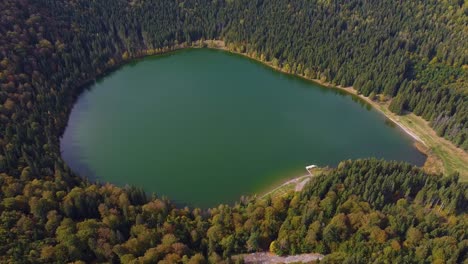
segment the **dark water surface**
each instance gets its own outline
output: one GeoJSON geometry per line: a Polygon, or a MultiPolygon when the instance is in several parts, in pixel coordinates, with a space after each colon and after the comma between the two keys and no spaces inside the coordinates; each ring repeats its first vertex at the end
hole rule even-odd
{"type": "Polygon", "coordinates": [[[178,202],[204,207],[236,201],[242,195],[263,191],[269,186],[286,178],[305,174],[305,165],[337,165],[341,160],[372,157],[407,161],[420,166],[426,158],[412,146],[413,141],[399,129],[389,124],[385,117],[361,102],[334,90],[323,88],[304,80],[276,72],[251,60],[219,51],[204,49],[183,51],[160,57],[147,58],[126,66],[102,79],[89,90],[82,94],[73,109],[68,126],[61,143],[63,157],[73,170],[80,175],[123,186],[127,184],[143,187],[148,192],[166,196],[178,202]]]}

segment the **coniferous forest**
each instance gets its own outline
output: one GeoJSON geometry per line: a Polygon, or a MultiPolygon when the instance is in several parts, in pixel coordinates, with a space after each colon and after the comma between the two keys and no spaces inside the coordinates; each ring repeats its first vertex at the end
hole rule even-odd
{"type": "Polygon", "coordinates": [[[121,188],[89,182],[72,173],[60,156],[59,139],[65,129],[71,109],[78,95],[97,78],[134,58],[166,51],[177,44],[190,43],[204,39],[222,39],[240,51],[252,53],[290,72],[344,86],[352,86],[365,96],[381,94],[393,99],[389,108],[400,115],[411,111],[428,121],[437,133],[468,151],[468,1],[427,1],[235,0],[99,0],[0,0],[0,263],[91,263],[233,263],[242,261],[231,257],[237,254],[269,250],[281,255],[315,252],[325,254],[324,263],[462,263],[468,259],[468,191],[467,184],[459,182],[457,175],[429,175],[409,164],[375,160],[344,161],[327,175],[318,176],[301,192],[268,199],[244,198],[233,206],[221,205],[214,209],[178,208],[167,199],[149,195],[134,187],[121,188]]]}

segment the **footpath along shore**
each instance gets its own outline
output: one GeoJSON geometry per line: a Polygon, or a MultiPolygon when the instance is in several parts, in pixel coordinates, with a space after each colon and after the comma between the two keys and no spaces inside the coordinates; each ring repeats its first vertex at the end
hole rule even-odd
{"type": "Polygon", "coordinates": [[[435,131],[430,126],[428,122],[420,117],[411,113],[400,116],[395,114],[388,109],[390,100],[382,102],[371,100],[370,98],[358,93],[358,91],[352,87],[344,87],[335,85],[316,79],[312,79],[302,75],[292,74],[280,67],[275,66],[271,61],[263,61],[249,54],[236,51],[228,48],[225,42],[221,40],[205,40],[199,47],[206,47],[216,49],[243,56],[256,61],[272,68],[280,72],[302,78],[328,88],[343,91],[367,103],[382,114],[409,136],[415,140],[415,147],[428,157],[422,168],[429,173],[443,173],[448,175],[458,171],[461,181],[468,181],[468,153],[454,145],[453,143],[437,135],[435,131]]]}
{"type": "Polygon", "coordinates": [[[425,145],[425,142],[408,128],[394,119],[394,118],[383,111],[379,108],[380,104],[374,101],[369,98],[362,95],[358,94],[357,90],[352,87],[347,87],[337,86],[327,82],[322,81],[318,79],[312,79],[302,75],[292,74],[286,71],[279,67],[275,66],[270,62],[263,61],[248,55],[248,54],[235,51],[229,50],[224,41],[220,40],[205,40],[204,43],[206,47],[221,50],[240,55],[244,56],[268,66],[280,72],[292,75],[303,78],[321,85],[328,88],[335,88],[358,97],[371,105],[398,126],[406,133],[414,139],[425,145]]]}
{"type": "Polygon", "coordinates": [[[429,173],[442,173],[448,175],[458,171],[461,181],[468,181],[468,153],[457,147],[451,142],[437,135],[435,131],[431,128],[428,122],[420,117],[411,113],[400,116],[393,113],[388,109],[389,100],[382,102],[373,100],[360,94],[352,87],[342,87],[316,79],[309,78],[303,75],[293,74],[280,67],[276,66],[270,61],[264,61],[251,54],[240,52],[234,48],[229,48],[223,40],[205,40],[194,42],[190,46],[186,43],[177,44],[171,47],[167,47],[156,50],[143,50],[141,54],[130,59],[135,59],[149,55],[160,55],[183,49],[192,48],[209,48],[223,51],[249,58],[280,72],[302,78],[327,88],[340,90],[357,98],[368,104],[385,116],[390,121],[400,128],[405,133],[415,140],[415,147],[428,157],[422,168],[429,173]]]}

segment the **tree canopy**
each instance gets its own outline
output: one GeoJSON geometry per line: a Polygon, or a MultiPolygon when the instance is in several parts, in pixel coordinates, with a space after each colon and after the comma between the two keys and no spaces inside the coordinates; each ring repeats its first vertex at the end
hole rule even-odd
{"type": "Polygon", "coordinates": [[[372,160],[346,161],[328,175],[320,176],[301,192],[264,200],[246,199],[233,206],[221,205],[214,209],[177,208],[167,199],[149,198],[138,188],[120,188],[92,183],[75,175],[61,159],[59,142],[75,99],[95,79],[134,58],[168,51],[182,43],[190,44],[201,39],[221,39],[239,51],[253,54],[290,72],[344,86],[354,86],[361,94],[394,97],[389,108],[400,115],[410,111],[428,120],[437,133],[464,149],[468,150],[468,51],[468,2],[455,0],[439,1],[401,1],[245,0],[157,0],[100,0],[1,0],[0,6],[0,194],[0,262],[117,262],[205,263],[232,262],[231,255],[270,249],[279,254],[291,254],[313,251],[328,254],[325,260],[339,262],[379,262],[390,259],[400,262],[461,262],[467,259],[466,214],[468,191],[465,183],[459,183],[456,175],[444,177],[429,175],[407,164],[372,160]]]}

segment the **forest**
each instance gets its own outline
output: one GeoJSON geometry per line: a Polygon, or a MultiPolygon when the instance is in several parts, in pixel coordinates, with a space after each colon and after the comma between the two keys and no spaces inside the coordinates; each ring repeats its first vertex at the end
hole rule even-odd
{"type": "Polygon", "coordinates": [[[81,261],[76,263],[102,262],[121,263],[242,263],[241,259],[231,258],[239,253],[243,253],[269,250],[279,255],[312,252],[325,253],[324,263],[381,263],[387,260],[398,263],[461,263],[468,258],[468,219],[466,213],[468,202],[468,189],[466,184],[458,183],[458,176],[444,177],[428,175],[410,165],[373,159],[369,160],[345,161],[327,175],[318,176],[301,192],[267,199],[245,198],[233,206],[223,205],[207,210],[195,208],[177,208],[166,199],[155,197],[148,198],[141,190],[132,187],[120,188],[108,184],[98,185],[84,182],[71,188],[58,174],[54,181],[38,179],[27,182],[1,173],[0,216],[0,262],[9,263],[63,263],[81,261]]]}
{"type": "Polygon", "coordinates": [[[11,263],[45,262],[182,263],[231,263],[233,254],[269,250],[281,255],[308,252],[327,254],[324,262],[368,263],[389,260],[412,263],[460,263],[467,259],[467,184],[458,182],[457,175],[429,175],[407,164],[374,160],[345,161],[328,175],[320,176],[301,192],[271,199],[244,198],[234,206],[223,205],[209,210],[194,208],[178,208],[165,198],[151,197],[134,187],[119,188],[108,184],[101,185],[76,176],[63,161],[60,155],[59,139],[65,129],[70,111],[78,95],[99,77],[132,59],[170,50],[174,45],[206,39],[221,39],[240,50],[273,62],[289,72],[323,80],[338,85],[355,87],[362,95],[382,95],[392,99],[390,109],[399,114],[412,112],[428,121],[437,133],[468,151],[468,38],[468,1],[363,1],[205,0],[131,0],[0,0],[0,186],[0,262],[11,263]]]}

